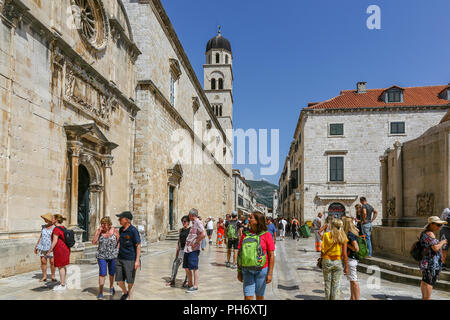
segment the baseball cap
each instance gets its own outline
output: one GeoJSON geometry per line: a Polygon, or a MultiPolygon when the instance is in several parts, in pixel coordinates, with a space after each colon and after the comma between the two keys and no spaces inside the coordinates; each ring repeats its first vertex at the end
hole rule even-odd
{"type": "Polygon", "coordinates": [[[126,219],[132,220],[133,218],[133,217],[132,213],[128,211],[123,211],[125,212],[120,213],[122,214],[116,215],[119,219],[124,218],[128,218],[126,219]]]}

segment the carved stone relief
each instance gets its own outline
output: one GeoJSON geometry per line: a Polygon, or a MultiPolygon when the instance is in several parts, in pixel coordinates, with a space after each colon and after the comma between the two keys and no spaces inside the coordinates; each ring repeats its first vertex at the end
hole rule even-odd
{"type": "Polygon", "coordinates": [[[434,194],[432,193],[423,193],[417,195],[416,209],[417,211],[416,212],[417,216],[429,216],[433,215],[434,209],[434,194]]]}

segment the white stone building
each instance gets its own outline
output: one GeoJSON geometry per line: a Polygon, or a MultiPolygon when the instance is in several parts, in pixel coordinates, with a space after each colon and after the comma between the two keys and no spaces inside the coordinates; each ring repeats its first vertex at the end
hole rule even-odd
{"type": "Polygon", "coordinates": [[[233,170],[232,195],[233,195],[233,211],[237,211],[239,215],[244,214],[250,214],[254,207],[253,200],[254,199],[251,195],[251,189],[250,185],[246,182],[245,177],[241,176],[240,170],[234,169],[233,170]]]}
{"type": "Polygon", "coordinates": [[[354,205],[359,202],[359,197],[365,196],[380,214],[375,224],[380,224],[382,213],[380,156],[397,141],[401,142],[417,138],[430,127],[438,124],[449,108],[448,86],[439,86],[400,88],[395,86],[385,89],[366,89],[366,83],[360,82],[355,90],[345,90],[338,96],[320,103],[313,103],[301,111],[293,142],[280,181],[280,205],[284,215],[289,216],[296,215],[303,221],[311,220],[320,212],[344,212],[348,215],[355,215],[354,205]],[[292,213],[293,208],[297,208],[296,214],[292,213]]]}

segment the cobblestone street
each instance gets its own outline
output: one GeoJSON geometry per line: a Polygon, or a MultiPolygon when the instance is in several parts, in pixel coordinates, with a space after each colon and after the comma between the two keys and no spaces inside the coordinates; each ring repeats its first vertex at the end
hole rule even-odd
{"type": "MultiPolygon", "coordinates": [[[[243,298],[242,286],[236,278],[236,271],[225,267],[226,250],[208,246],[200,255],[200,279],[199,292],[192,294],[187,294],[181,286],[185,271],[180,268],[176,288],[165,287],[165,283],[170,273],[171,264],[175,254],[175,249],[176,242],[164,241],[156,244],[151,244],[142,260],[142,270],[138,270],[134,298],[138,300],[239,300],[243,298]]],[[[314,251],[312,238],[295,241],[290,239],[277,242],[276,259],[273,282],[267,287],[266,299],[275,300],[324,300],[323,280],[321,271],[315,267],[318,254],[314,251]]],[[[69,289],[63,293],[55,293],[50,288],[55,284],[43,285],[38,282],[41,276],[40,270],[8,278],[0,279],[0,300],[20,299],[33,300],[70,300],[74,299],[89,300],[95,300],[97,293],[98,271],[97,265],[75,265],[80,269],[81,277],[80,289],[69,289]]],[[[403,300],[420,299],[420,288],[418,287],[381,280],[379,288],[375,289],[368,287],[368,275],[359,273],[362,300],[403,300]]],[[[349,283],[344,276],[341,282],[342,292],[341,299],[350,299],[349,283]]],[[[432,299],[450,299],[450,293],[442,291],[434,290],[432,299]]],[[[121,295],[120,289],[116,286],[117,293],[113,299],[119,299],[121,295]]],[[[105,299],[110,299],[110,296],[105,291],[105,299]]]]}

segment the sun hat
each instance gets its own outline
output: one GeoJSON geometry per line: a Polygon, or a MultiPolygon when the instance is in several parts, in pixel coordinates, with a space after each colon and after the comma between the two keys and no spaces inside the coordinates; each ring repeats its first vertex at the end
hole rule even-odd
{"type": "Polygon", "coordinates": [[[440,217],[434,216],[432,216],[428,218],[428,224],[423,228],[427,228],[430,224],[434,223],[437,224],[448,224],[447,221],[444,221],[439,218],[440,217]]]}
{"type": "Polygon", "coordinates": [[[51,222],[53,219],[53,214],[49,213],[48,213],[44,215],[41,215],[41,218],[45,220],[47,220],[51,222]]]}

